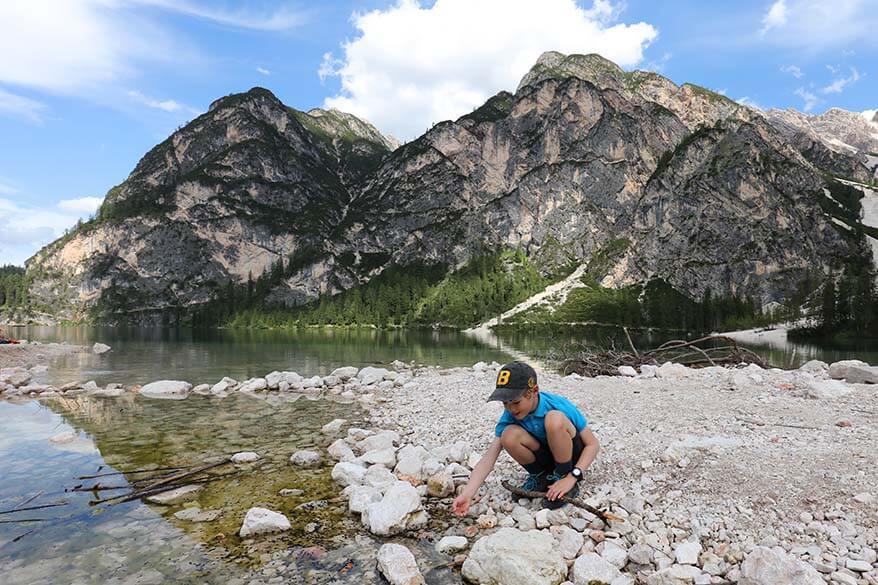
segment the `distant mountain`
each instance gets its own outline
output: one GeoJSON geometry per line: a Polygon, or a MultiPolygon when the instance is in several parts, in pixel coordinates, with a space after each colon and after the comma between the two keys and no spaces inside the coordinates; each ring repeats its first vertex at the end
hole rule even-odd
{"type": "Polygon", "coordinates": [[[677,84],[653,72],[626,72],[600,56],[545,53],[522,80],[515,93],[500,92],[470,114],[438,124],[417,139],[399,147],[367,123],[341,111],[293,111],[261,87],[217,100],[206,112],[147,153],[124,183],[110,190],[97,218],[40,251],[28,264],[33,296],[41,307],[67,320],[96,316],[109,321],[122,315],[142,323],[176,319],[230,287],[271,270],[281,270],[266,298],[270,304],[295,305],[360,285],[393,266],[440,264],[452,269],[475,257],[508,248],[519,248],[545,274],[586,264],[604,286],[614,287],[660,279],[694,299],[706,293],[749,295],[764,303],[785,300],[805,277],[834,270],[852,258],[868,258],[857,193],[830,175],[865,181],[870,177],[860,154],[830,148],[822,134],[794,116],[764,115],[702,87],[677,84]]]}

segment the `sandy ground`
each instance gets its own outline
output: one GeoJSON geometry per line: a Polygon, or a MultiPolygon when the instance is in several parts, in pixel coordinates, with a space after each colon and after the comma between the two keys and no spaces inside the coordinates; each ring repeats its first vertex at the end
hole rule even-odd
{"type": "MultiPolygon", "coordinates": [[[[603,448],[596,462],[587,473],[585,493],[606,492],[615,486],[629,492],[640,491],[653,497],[670,512],[690,521],[709,522],[714,518],[745,541],[787,537],[776,529],[799,521],[801,513],[826,514],[835,509],[844,509],[848,519],[869,528],[874,543],[877,506],[860,504],[852,498],[864,492],[878,493],[878,469],[875,457],[878,435],[877,386],[845,384],[852,393],[834,400],[805,398],[811,384],[835,383],[801,371],[761,370],[752,365],[749,370],[690,370],[684,379],[604,377],[584,380],[544,373],[539,379],[540,388],[569,397],[585,413],[603,448]]],[[[469,369],[433,370],[417,376],[406,392],[392,392],[376,418],[379,425],[409,433],[405,440],[433,447],[464,439],[480,452],[488,445],[502,406],[484,401],[493,386],[495,371],[475,372],[469,369]]],[[[504,476],[521,472],[505,453],[486,484],[490,493],[504,476]]]]}

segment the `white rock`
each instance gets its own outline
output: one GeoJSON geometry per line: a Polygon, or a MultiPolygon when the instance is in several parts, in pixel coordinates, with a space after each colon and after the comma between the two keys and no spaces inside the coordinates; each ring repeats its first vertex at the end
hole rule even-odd
{"type": "Polygon", "coordinates": [[[302,389],[318,388],[322,387],[323,379],[319,376],[316,375],[302,380],[302,389]]]}
{"type": "Polygon", "coordinates": [[[322,456],[317,452],[306,450],[301,450],[294,453],[290,458],[290,463],[300,467],[310,468],[319,467],[322,461],[322,456]]]}
{"type": "Polygon", "coordinates": [[[808,397],[817,399],[832,400],[840,398],[852,392],[853,389],[847,384],[837,380],[815,380],[808,383],[808,387],[806,393],[808,397]]]}
{"type": "Polygon", "coordinates": [[[628,558],[631,562],[642,565],[646,565],[653,562],[654,554],[653,548],[645,544],[638,543],[632,546],[627,552],[628,558]]]}
{"type": "Polygon", "coordinates": [[[349,510],[354,513],[362,513],[368,505],[380,501],[382,497],[382,493],[378,488],[370,486],[350,486],[345,490],[349,490],[348,495],[349,510]]]}
{"type": "Polygon", "coordinates": [[[694,584],[697,578],[702,574],[701,570],[694,566],[688,565],[672,565],[656,572],[649,576],[646,581],[647,585],[689,585],[694,584]]]}
{"type": "Polygon", "coordinates": [[[338,377],[341,381],[346,381],[352,378],[356,377],[359,370],[355,367],[347,366],[338,368],[337,368],[330,373],[331,376],[338,377]]]}
{"type": "Polygon", "coordinates": [[[430,496],[437,497],[446,497],[451,495],[454,491],[455,487],[454,480],[451,474],[443,471],[430,477],[427,482],[427,492],[430,496]]]}
{"type": "Polygon", "coordinates": [[[396,455],[394,447],[383,449],[379,449],[368,451],[357,459],[368,465],[376,464],[381,465],[389,469],[393,469],[396,464],[396,455]]]}
{"type": "Polygon", "coordinates": [[[322,385],[328,388],[330,388],[338,386],[342,383],[340,378],[336,376],[329,375],[322,378],[322,385]]]}
{"type": "Polygon", "coordinates": [[[419,570],[413,554],[404,546],[392,543],[388,543],[381,546],[377,556],[378,569],[391,585],[421,585],[425,583],[424,579],[419,570]]]}
{"type": "Polygon", "coordinates": [[[238,535],[243,538],[254,535],[284,531],[291,529],[291,525],[288,519],[283,514],[263,508],[255,507],[248,510],[241,528],[238,535]]]}
{"type": "Polygon", "coordinates": [[[420,497],[414,487],[407,482],[398,481],[388,488],[380,502],[369,504],[363,512],[362,517],[363,524],[374,534],[384,536],[396,534],[405,530],[410,524],[413,514],[421,509],[420,497]]]}
{"type": "Polygon", "coordinates": [[[169,399],[176,399],[178,400],[185,399],[192,387],[190,383],[183,381],[164,380],[150,383],[142,387],[140,391],[141,396],[150,398],[169,399]]]}
{"type": "Polygon", "coordinates": [[[584,542],[584,538],[582,534],[567,526],[560,526],[553,529],[558,545],[558,550],[565,559],[575,559],[584,542]]]}
{"type": "Polygon", "coordinates": [[[603,559],[617,568],[622,569],[627,562],[628,558],[627,550],[611,541],[608,540],[603,542],[603,549],[600,554],[603,559]]]}
{"type": "Polygon", "coordinates": [[[658,367],[653,365],[645,364],[640,366],[640,376],[643,378],[651,378],[656,377],[656,374],[658,367]]]}
{"type": "Polygon", "coordinates": [[[685,565],[694,565],[698,564],[698,559],[702,549],[701,544],[698,542],[686,541],[679,544],[674,547],[674,555],[678,564],[685,565]]]}
{"type": "Polygon", "coordinates": [[[737,585],[822,585],[824,582],[819,573],[811,566],[789,555],[782,550],[757,547],[746,557],[741,566],[741,578],[737,585]]]}
{"type": "Polygon", "coordinates": [[[849,367],[848,367],[845,379],[849,384],[858,384],[863,383],[874,384],[878,383],[878,367],[872,366],[860,366],[854,365],[849,367]]]}
{"type": "Polygon", "coordinates": [[[799,370],[810,373],[815,374],[819,374],[824,373],[828,371],[829,367],[827,363],[819,360],[811,360],[801,365],[799,370]]]}
{"type": "Polygon", "coordinates": [[[237,381],[228,377],[224,377],[222,380],[215,384],[211,387],[210,392],[212,395],[223,396],[230,390],[237,386],[237,381]]]}
{"type": "Polygon", "coordinates": [[[332,458],[337,461],[349,461],[354,460],[356,456],[348,444],[342,439],[337,439],[328,447],[327,451],[332,458]]]}
{"type": "Polygon", "coordinates": [[[472,366],[472,370],[475,372],[481,372],[485,371],[488,367],[488,366],[485,362],[481,361],[479,362],[478,362],[472,366]]]}
{"type": "Polygon", "coordinates": [[[95,343],[92,348],[93,353],[99,355],[109,352],[112,348],[110,346],[102,343],[95,343]]]}
{"type": "Polygon", "coordinates": [[[382,431],[364,438],[357,443],[356,447],[360,452],[364,452],[394,448],[395,444],[398,444],[400,439],[399,434],[393,431],[382,431]]]}
{"type": "Polygon", "coordinates": [[[637,371],[631,366],[624,365],[618,367],[618,372],[621,376],[630,377],[637,377],[637,371]]]}
{"type": "Polygon", "coordinates": [[[385,379],[385,376],[390,374],[391,372],[383,368],[365,367],[358,372],[357,377],[361,384],[366,385],[375,384],[385,379]]]}
{"type": "Polygon", "coordinates": [[[673,379],[678,379],[687,377],[691,372],[689,368],[681,364],[670,362],[666,362],[656,369],[656,376],[660,378],[673,379]]]}
{"type": "Polygon", "coordinates": [[[855,495],[853,499],[859,503],[868,505],[873,503],[876,501],[876,497],[872,494],[868,492],[864,492],[855,495]]]}
{"type": "Polygon", "coordinates": [[[860,360],[841,360],[830,365],[828,372],[830,377],[834,379],[843,379],[847,377],[848,369],[852,366],[863,366],[867,367],[869,364],[860,360]]]}
{"type": "Polygon", "coordinates": [[[576,559],[572,570],[574,583],[577,585],[588,585],[593,581],[602,581],[606,583],[610,583],[615,579],[621,576],[621,573],[617,567],[611,564],[593,552],[587,552],[576,559]]]}
{"type": "Polygon", "coordinates": [[[463,550],[468,546],[468,542],[466,538],[462,536],[445,536],[438,541],[435,546],[436,551],[443,554],[449,554],[463,550]]]}
{"type": "Polygon", "coordinates": [[[415,477],[422,480],[426,479],[422,471],[423,464],[429,457],[429,452],[422,446],[407,445],[397,452],[397,464],[394,471],[397,475],[405,475],[415,477]]]}
{"type": "Polygon", "coordinates": [[[355,463],[349,462],[338,462],[333,468],[331,474],[332,479],[343,486],[356,485],[362,484],[366,471],[364,467],[355,463]]]}
{"type": "Polygon", "coordinates": [[[341,431],[341,427],[348,421],[345,419],[335,419],[328,423],[321,428],[321,433],[329,435],[334,435],[341,431]]]}
{"type": "Polygon", "coordinates": [[[449,448],[449,460],[459,463],[464,463],[473,451],[473,450],[469,443],[462,441],[457,441],[449,448]]]}
{"type": "Polygon", "coordinates": [[[50,443],[59,444],[65,444],[70,443],[74,441],[78,438],[78,434],[73,431],[64,431],[54,435],[48,439],[50,443]]]}
{"type": "Polygon", "coordinates": [[[247,463],[254,462],[260,459],[260,457],[257,453],[253,452],[240,452],[235,454],[230,458],[231,462],[239,464],[242,463],[247,463]]]}
{"type": "Polygon", "coordinates": [[[209,384],[200,384],[192,387],[192,393],[199,395],[209,395],[211,387],[209,384]]]}
{"type": "Polygon", "coordinates": [[[377,464],[368,467],[363,477],[363,484],[374,487],[383,491],[390,486],[394,484],[398,481],[397,477],[386,467],[377,464]]]}
{"type": "Polygon", "coordinates": [[[203,485],[186,485],[181,487],[149,496],[145,499],[150,502],[163,505],[171,505],[188,500],[193,498],[198,491],[202,489],[203,485]]]}
{"type": "Polygon", "coordinates": [[[280,385],[284,380],[285,377],[283,373],[278,371],[273,371],[265,376],[266,383],[268,388],[273,389],[278,389],[280,385]]]}
{"type": "Polygon", "coordinates": [[[253,392],[265,390],[269,387],[265,378],[253,378],[243,382],[238,389],[241,392],[247,393],[248,392],[253,392]]]}
{"type": "Polygon", "coordinates": [[[497,532],[476,541],[462,567],[462,574],[469,582],[486,585],[506,584],[557,585],[565,579],[567,574],[567,565],[564,559],[554,546],[554,540],[549,534],[537,531],[522,532],[513,528],[501,528],[497,532]]]}

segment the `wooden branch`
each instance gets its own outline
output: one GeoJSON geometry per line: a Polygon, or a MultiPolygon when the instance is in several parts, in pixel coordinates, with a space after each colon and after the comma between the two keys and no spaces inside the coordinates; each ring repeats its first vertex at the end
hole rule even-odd
{"type": "Polygon", "coordinates": [[[41,490],[26,500],[16,505],[12,510],[17,510],[21,509],[21,507],[26,505],[41,496],[44,492],[44,490],[41,490]]]}
{"type": "MultiPolygon", "coordinates": [[[[578,499],[562,496],[558,500],[581,508],[600,518],[608,527],[611,520],[620,521],[620,518],[608,513],[602,511],[578,499]]],[[[507,480],[502,480],[501,485],[512,493],[521,497],[536,498],[545,497],[547,492],[543,492],[527,490],[514,486],[507,480]]]]}
{"type": "Polygon", "coordinates": [[[128,475],[150,473],[161,471],[176,471],[186,469],[185,467],[166,467],[162,468],[148,469],[137,470],[126,472],[124,471],[90,475],[80,476],[75,479],[92,479],[111,476],[122,475],[128,475]]]}
{"type": "Polygon", "coordinates": [[[15,524],[20,523],[37,522],[41,522],[50,520],[51,519],[31,518],[32,519],[27,519],[5,520],[0,520],[0,524],[15,524]]]}
{"type": "Polygon", "coordinates": [[[634,345],[627,327],[623,327],[623,330],[625,334],[633,353],[635,356],[639,356],[638,352],[634,345]]]}
{"type": "Polygon", "coordinates": [[[23,511],[41,509],[53,507],[63,506],[69,504],[69,501],[61,501],[63,502],[52,503],[43,505],[35,506],[20,508],[16,508],[9,510],[4,511],[0,511],[0,515],[14,513],[23,511]]]}

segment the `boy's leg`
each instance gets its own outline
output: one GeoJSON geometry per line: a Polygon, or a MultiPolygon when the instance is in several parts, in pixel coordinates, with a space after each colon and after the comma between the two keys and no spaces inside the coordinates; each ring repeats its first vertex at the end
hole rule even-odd
{"type": "Polygon", "coordinates": [[[508,425],[504,430],[501,436],[501,444],[513,459],[530,472],[537,472],[541,470],[536,468],[537,459],[536,452],[540,447],[539,441],[520,426],[512,425],[508,425]]]}
{"type": "Polygon", "coordinates": [[[552,410],[545,415],[545,427],[549,446],[555,465],[555,474],[562,477],[571,471],[574,465],[573,457],[574,453],[573,443],[577,433],[575,427],[562,411],[552,410]]]}

